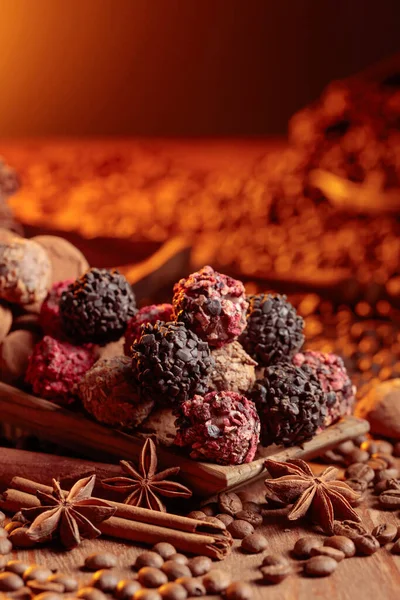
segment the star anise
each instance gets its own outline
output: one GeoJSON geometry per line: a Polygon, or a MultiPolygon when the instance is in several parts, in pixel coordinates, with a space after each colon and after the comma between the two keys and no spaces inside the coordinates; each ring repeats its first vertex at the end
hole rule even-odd
{"type": "Polygon", "coordinates": [[[344,482],[336,479],[338,474],[338,469],[329,467],[316,477],[307,463],[300,459],[293,459],[286,462],[279,462],[272,459],[267,459],[264,464],[273,479],[266,479],[265,484],[267,490],[266,497],[272,500],[277,500],[286,505],[294,504],[287,516],[289,520],[296,520],[310,514],[312,520],[328,533],[333,533],[333,526],[334,520],[350,520],[360,522],[360,518],[351,506],[359,499],[360,495],[352,489],[344,482]]]}
{"type": "Polygon", "coordinates": [[[137,471],[132,463],[124,460],[120,461],[121,468],[127,476],[123,476],[115,477],[103,480],[102,484],[105,488],[117,490],[129,494],[124,501],[125,504],[152,509],[157,511],[166,512],[166,508],[159,496],[174,498],[180,497],[187,498],[191,497],[192,493],[187,487],[174,481],[167,481],[168,478],[176,474],[180,471],[180,467],[173,467],[157,473],[157,457],[155,444],[151,438],[147,438],[142,449],[138,469],[137,471]]]}
{"type": "Polygon", "coordinates": [[[52,494],[37,491],[37,496],[41,502],[41,506],[22,510],[23,515],[31,524],[26,535],[31,539],[38,542],[47,541],[58,535],[62,545],[69,549],[78,545],[83,538],[92,539],[97,537],[102,533],[95,525],[109,518],[115,513],[116,509],[103,500],[97,499],[91,497],[96,477],[95,475],[78,480],[67,494],[62,491],[59,482],[53,479],[53,490],[52,494]]]}

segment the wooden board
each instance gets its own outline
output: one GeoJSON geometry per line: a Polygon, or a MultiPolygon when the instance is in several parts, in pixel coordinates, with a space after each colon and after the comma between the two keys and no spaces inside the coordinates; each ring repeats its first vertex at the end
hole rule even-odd
{"type": "MultiPolygon", "coordinates": [[[[90,420],[81,414],[61,407],[49,401],[30,395],[4,383],[0,383],[0,413],[2,421],[27,430],[44,439],[55,442],[96,460],[113,461],[121,459],[135,460],[138,456],[144,440],[137,436],[111,429],[90,420]]],[[[222,490],[237,486],[262,475],[264,458],[272,455],[281,461],[291,457],[313,458],[340,442],[365,433],[370,427],[366,421],[353,417],[347,417],[319,434],[301,447],[284,448],[275,446],[260,449],[259,454],[253,462],[236,466],[224,466],[192,460],[180,452],[160,446],[160,463],[169,466],[180,465],[182,476],[196,493],[203,496],[211,495],[222,490]]]]}

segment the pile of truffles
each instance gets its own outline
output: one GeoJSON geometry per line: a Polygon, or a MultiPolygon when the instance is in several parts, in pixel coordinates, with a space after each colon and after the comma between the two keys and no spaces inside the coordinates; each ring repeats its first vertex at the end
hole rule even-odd
{"type": "Polygon", "coordinates": [[[54,280],[55,271],[49,246],[38,241],[13,237],[1,242],[0,294],[3,310],[14,314],[13,332],[4,336],[0,351],[2,379],[26,387],[35,394],[61,404],[72,404],[100,422],[110,426],[147,433],[154,422],[174,422],[173,444],[182,448],[193,458],[228,465],[249,462],[254,459],[258,444],[299,445],[351,410],[355,391],[339,356],[302,350],[304,321],[284,296],[265,294],[247,297],[243,283],[206,266],[175,284],[170,304],[146,306],[137,311],[134,293],[125,277],[117,271],[87,267],[83,258],[74,264],[75,272],[61,271],[62,280],[54,280]],[[31,340],[15,377],[8,364],[17,353],[12,337],[19,333],[17,320],[29,323],[31,340]],[[29,311],[34,302],[36,313],[29,311]]]}

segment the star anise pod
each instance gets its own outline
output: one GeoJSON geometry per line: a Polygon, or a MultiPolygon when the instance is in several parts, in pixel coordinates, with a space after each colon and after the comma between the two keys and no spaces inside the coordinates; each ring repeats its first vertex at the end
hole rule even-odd
{"type": "Polygon", "coordinates": [[[102,481],[102,485],[106,488],[130,494],[125,499],[123,503],[158,511],[166,512],[166,508],[159,496],[174,498],[180,497],[184,498],[188,498],[192,496],[192,492],[188,488],[181,484],[174,481],[167,481],[168,478],[176,474],[180,471],[180,467],[173,467],[157,473],[157,457],[155,444],[151,438],[147,438],[142,449],[138,469],[135,468],[132,463],[124,460],[120,461],[121,468],[127,476],[122,476],[106,479],[102,481]]]}
{"type": "Polygon", "coordinates": [[[350,520],[360,522],[360,518],[351,506],[359,499],[360,495],[352,489],[344,482],[336,479],[339,471],[333,467],[329,467],[316,477],[307,463],[300,459],[293,459],[286,462],[279,462],[272,459],[267,459],[264,464],[273,479],[266,479],[265,484],[267,490],[266,497],[273,500],[277,500],[286,505],[293,505],[287,516],[289,520],[296,520],[309,514],[312,520],[328,533],[332,534],[334,520],[350,520]]]}
{"type": "Polygon", "coordinates": [[[37,491],[37,496],[41,502],[41,506],[22,510],[23,515],[31,524],[27,532],[28,537],[37,542],[47,541],[58,535],[62,545],[69,549],[78,545],[83,538],[92,539],[97,537],[102,533],[95,525],[109,518],[115,513],[116,509],[103,500],[97,499],[91,497],[96,477],[94,475],[78,480],[67,494],[62,491],[59,482],[53,479],[53,490],[52,494],[37,491]]]}

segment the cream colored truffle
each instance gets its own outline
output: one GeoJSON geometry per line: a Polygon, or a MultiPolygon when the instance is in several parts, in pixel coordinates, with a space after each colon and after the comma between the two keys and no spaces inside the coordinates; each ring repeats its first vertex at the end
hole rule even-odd
{"type": "Polygon", "coordinates": [[[239,342],[235,341],[220,348],[213,350],[211,354],[215,361],[215,366],[210,375],[209,382],[209,391],[230,391],[245,394],[252,389],[256,379],[255,368],[257,364],[245,351],[239,342]]]}
{"type": "Polygon", "coordinates": [[[372,433],[391,438],[400,439],[400,378],[396,378],[379,384],[373,387],[365,397],[360,400],[356,406],[355,411],[356,416],[369,420],[372,433]]]}

